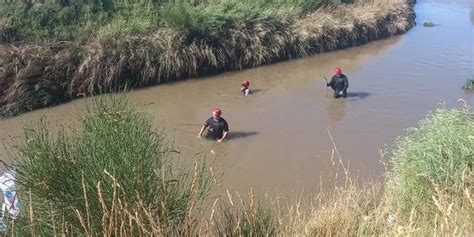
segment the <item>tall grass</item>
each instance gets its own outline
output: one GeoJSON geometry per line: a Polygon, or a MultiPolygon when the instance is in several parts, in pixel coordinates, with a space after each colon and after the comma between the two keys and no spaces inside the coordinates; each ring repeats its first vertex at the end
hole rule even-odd
{"type": "Polygon", "coordinates": [[[193,234],[196,227],[196,221],[201,211],[199,203],[206,198],[210,190],[210,180],[204,163],[196,163],[194,169],[176,169],[171,159],[176,156],[170,144],[166,143],[162,131],[153,129],[151,119],[144,113],[133,108],[125,99],[101,98],[89,105],[85,114],[79,117],[77,123],[73,128],[61,127],[55,135],[44,120],[38,125],[25,127],[25,142],[18,147],[14,164],[18,173],[18,181],[25,211],[30,208],[29,217],[25,215],[21,219],[11,223],[11,228],[19,234],[48,235],[56,231],[68,235],[84,234],[88,236],[141,233],[147,235],[151,233],[168,235],[177,234],[193,234]]]}
{"type": "Polygon", "coordinates": [[[392,158],[393,168],[388,186],[389,194],[397,209],[401,221],[408,221],[411,215],[416,214],[418,218],[433,221],[435,216],[439,214],[442,202],[450,209],[473,207],[465,195],[472,193],[474,187],[470,185],[474,162],[474,115],[467,107],[465,109],[439,109],[425,120],[421,121],[419,127],[410,129],[408,135],[398,141],[397,146],[392,158]]]}
{"type": "MultiPolygon", "coordinates": [[[[204,10],[207,14],[190,15],[192,21],[206,21],[205,24],[212,24],[212,12],[209,8],[227,8],[231,5],[245,5],[254,13],[259,14],[254,7],[265,10],[274,8],[285,9],[294,8],[301,12],[313,10],[325,4],[331,3],[327,0],[317,0],[303,1],[299,0],[281,1],[257,0],[238,1],[230,0],[188,0],[184,1],[162,0],[116,1],[105,0],[95,1],[48,1],[28,3],[21,1],[15,1],[11,3],[0,4],[0,12],[2,16],[0,23],[0,41],[13,41],[17,40],[36,41],[42,41],[55,39],[60,40],[84,40],[96,34],[110,34],[137,35],[156,31],[164,25],[169,26],[169,22],[180,22],[186,15],[175,14],[171,13],[175,8],[199,13],[204,10]]],[[[228,17],[232,18],[233,12],[227,12],[228,17]]],[[[211,29],[210,33],[214,33],[211,29]]]]}
{"type": "Polygon", "coordinates": [[[211,228],[213,235],[218,236],[275,236],[280,233],[281,233],[279,219],[274,208],[271,208],[270,204],[262,201],[258,201],[253,190],[250,191],[250,204],[237,194],[237,198],[233,197],[227,190],[228,200],[221,201],[221,204],[214,215],[209,218],[209,225],[211,228]]]}

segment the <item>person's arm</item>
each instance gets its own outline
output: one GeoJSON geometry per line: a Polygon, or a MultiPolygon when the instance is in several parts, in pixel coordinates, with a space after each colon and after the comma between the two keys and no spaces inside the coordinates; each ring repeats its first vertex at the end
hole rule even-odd
{"type": "Polygon", "coordinates": [[[202,133],[204,132],[207,126],[205,125],[203,125],[197,137],[199,138],[202,137],[202,133]]]}
{"type": "Polygon", "coordinates": [[[343,80],[344,84],[344,88],[341,90],[343,91],[347,90],[349,85],[348,80],[348,79],[345,75],[343,80]]]}
{"type": "Polygon", "coordinates": [[[226,121],[223,129],[223,135],[221,139],[217,140],[218,144],[219,143],[223,142],[226,138],[228,134],[229,130],[229,128],[227,123],[226,121]]]}
{"type": "Polygon", "coordinates": [[[202,134],[209,125],[208,126],[208,121],[206,121],[204,125],[202,127],[198,135],[198,138],[202,137],[202,134]]]}
{"type": "Polygon", "coordinates": [[[334,85],[335,81],[334,76],[333,76],[330,81],[330,82],[325,85],[328,87],[332,87],[334,85]]]}
{"type": "Polygon", "coordinates": [[[228,134],[228,131],[224,131],[223,134],[222,138],[217,141],[219,143],[223,142],[226,138],[228,134]]]}

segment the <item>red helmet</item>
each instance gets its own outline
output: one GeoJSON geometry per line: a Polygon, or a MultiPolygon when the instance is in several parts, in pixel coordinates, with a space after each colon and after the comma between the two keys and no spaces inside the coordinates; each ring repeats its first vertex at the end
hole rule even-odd
{"type": "Polygon", "coordinates": [[[244,80],[242,83],[242,86],[249,87],[250,83],[248,80],[244,80]]]}
{"type": "Polygon", "coordinates": [[[341,74],[341,68],[340,67],[336,67],[334,70],[334,72],[336,76],[340,76],[341,74]]]}
{"type": "Polygon", "coordinates": [[[213,116],[219,116],[223,113],[222,112],[219,108],[215,108],[212,113],[213,116]]]}

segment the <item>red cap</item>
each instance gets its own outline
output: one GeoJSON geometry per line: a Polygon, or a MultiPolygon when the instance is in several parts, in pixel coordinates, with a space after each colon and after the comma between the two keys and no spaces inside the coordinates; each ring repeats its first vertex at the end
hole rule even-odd
{"type": "Polygon", "coordinates": [[[213,116],[219,116],[223,113],[222,112],[219,108],[215,108],[212,113],[213,116]]]}
{"type": "Polygon", "coordinates": [[[250,83],[248,80],[244,80],[242,83],[242,86],[249,87],[250,83]]]}
{"type": "Polygon", "coordinates": [[[336,76],[340,76],[341,74],[341,68],[340,67],[336,67],[334,71],[334,72],[336,76]]]}

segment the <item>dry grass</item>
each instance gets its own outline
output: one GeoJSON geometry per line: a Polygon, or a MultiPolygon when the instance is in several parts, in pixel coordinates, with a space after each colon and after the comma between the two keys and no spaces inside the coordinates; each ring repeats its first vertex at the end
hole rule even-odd
{"type": "Polygon", "coordinates": [[[328,8],[321,8],[297,21],[295,25],[295,33],[299,34],[299,38],[307,45],[309,45],[311,52],[321,52],[363,44],[376,39],[396,35],[405,32],[414,25],[411,7],[405,0],[387,0],[375,1],[365,0],[353,5],[343,6],[332,6],[328,8]]]}
{"type": "MultiPolygon", "coordinates": [[[[232,194],[228,191],[226,196],[221,196],[213,201],[207,216],[202,217],[191,205],[188,209],[188,217],[185,222],[171,228],[157,216],[152,215],[152,208],[139,203],[127,203],[122,197],[119,184],[114,183],[114,198],[111,204],[101,200],[102,205],[101,209],[102,217],[100,232],[95,232],[90,227],[88,211],[75,211],[75,215],[82,227],[78,232],[88,236],[161,236],[165,235],[194,236],[428,236],[467,236],[473,231],[474,209],[473,188],[474,175],[466,171],[462,181],[465,188],[464,196],[460,200],[439,187],[433,186],[436,190],[433,201],[439,209],[437,215],[431,217],[433,223],[417,220],[414,210],[407,223],[398,220],[397,214],[389,203],[390,196],[384,195],[384,184],[380,182],[368,182],[360,186],[353,175],[343,176],[343,185],[330,188],[326,188],[313,198],[307,199],[297,196],[291,200],[286,200],[280,197],[257,198],[253,191],[243,197],[236,193],[232,194]]],[[[56,235],[70,236],[73,232],[73,226],[60,218],[63,213],[51,208],[52,229],[56,235]]],[[[30,210],[31,219],[27,233],[34,236],[34,226],[38,226],[34,217],[34,210],[30,210]]],[[[101,193],[100,184],[97,184],[97,193],[101,193]]],[[[11,233],[12,236],[21,233],[11,233]]]]}
{"type": "MultiPolygon", "coordinates": [[[[92,210],[88,203],[92,199],[88,195],[82,178],[83,192],[85,210],[79,209],[70,210],[64,209],[59,209],[52,205],[42,209],[49,209],[50,214],[49,219],[42,219],[46,216],[37,216],[32,199],[33,194],[30,191],[26,193],[28,198],[23,202],[25,207],[25,219],[13,220],[8,220],[8,230],[7,235],[12,236],[75,236],[79,235],[84,236],[194,236],[203,230],[198,229],[198,220],[202,214],[200,209],[189,206],[186,212],[187,218],[182,222],[170,223],[166,215],[156,215],[156,207],[147,205],[140,201],[134,202],[129,202],[121,184],[111,175],[107,171],[103,171],[110,177],[113,187],[113,198],[110,202],[103,198],[104,194],[101,182],[97,183],[96,190],[101,205],[99,210],[92,210]],[[100,223],[94,223],[94,216],[91,215],[92,211],[101,215],[100,223]],[[99,225],[99,229],[93,227],[99,225]],[[72,219],[74,222],[67,222],[72,219]]],[[[197,198],[192,197],[192,203],[198,202],[197,198]]],[[[193,182],[195,182],[197,174],[195,173],[193,182]]],[[[164,210],[170,212],[172,212],[176,210],[164,210]]]]}

